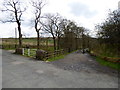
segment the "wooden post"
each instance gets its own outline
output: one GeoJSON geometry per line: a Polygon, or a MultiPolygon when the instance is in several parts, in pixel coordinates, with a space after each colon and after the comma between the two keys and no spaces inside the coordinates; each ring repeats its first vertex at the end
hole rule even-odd
{"type": "Polygon", "coordinates": [[[24,48],[22,48],[22,55],[24,55],[24,48]]]}
{"type": "Polygon", "coordinates": [[[15,27],[15,48],[17,48],[17,29],[15,27]]]}
{"type": "Polygon", "coordinates": [[[48,49],[48,39],[50,38],[47,38],[46,43],[47,51],[48,49]]]}
{"type": "Polygon", "coordinates": [[[28,49],[28,56],[30,56],[30,49],[28,49]]]}

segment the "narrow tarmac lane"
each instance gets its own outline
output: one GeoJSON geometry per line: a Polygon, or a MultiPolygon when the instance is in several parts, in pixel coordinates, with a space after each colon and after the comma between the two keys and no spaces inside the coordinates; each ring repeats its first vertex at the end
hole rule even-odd
{"type": "Polygon", "coordinates": [[[33,59],[22,56],[16,55],[11,53],[11,52],[3,50],[2,55],[2,88],[118,88],[118,77],[109,75],[108,74],[100,73],[90,73],[82,71],[80,72],[76,72],[62,69],[58,68],[57,67],[51,64],[45,63],[47,62],[37,61],[33,59]]]}

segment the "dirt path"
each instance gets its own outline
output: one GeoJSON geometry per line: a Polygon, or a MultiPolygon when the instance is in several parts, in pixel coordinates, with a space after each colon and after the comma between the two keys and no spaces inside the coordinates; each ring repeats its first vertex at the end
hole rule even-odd
{"type": "Polygon", "coordinates": [[[59,68],[61,68],[65,70],[70,70],[79,72],[84,71],[90,73],[101,73],[110,75],[115,76],[119,75],[118,74],[118,71],[108,67],[100,65],[97,61],[93,59],[90,55],[86,53],[87,54],[83,54],[79,52],[78,54],[78,52],[74,52],[74,53],[67,55],[64,59],[56,60],[58,61],[49,62],[49,64],[52,64],[59,68]]]}

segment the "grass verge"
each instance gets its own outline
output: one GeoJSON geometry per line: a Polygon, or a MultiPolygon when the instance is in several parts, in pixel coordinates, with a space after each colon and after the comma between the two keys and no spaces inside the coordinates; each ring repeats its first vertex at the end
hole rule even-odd
{"type": "Polygon", "coordinates": [[[107,66],[120,71],[120,64],[119,63],[115,63],[107,61],[104,60],[97,56],[96,58],[95,56],[96,61],[100,63],[102,65],[107,66]]]}
{"type": "Polygon", "coordinates": [[[65,56],[74,52],[78,50],[74,50],[74,51],[67,53],[66,54],[53,57],[50,58],[46,60],[46,62],[57,61],[55,60],[63,59],[65,56]]]}
{"type": "Polygon", "coordinates": [[[46,60],[46,62],[56,61],[57,60],[62,59],[67,55],[58,55],[60,56],[52,57],[46,60]]]}

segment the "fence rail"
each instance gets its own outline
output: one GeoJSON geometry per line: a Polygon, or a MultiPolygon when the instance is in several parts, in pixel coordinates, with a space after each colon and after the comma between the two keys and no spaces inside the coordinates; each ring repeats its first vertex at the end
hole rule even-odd
{"type": "MultiPolygon", "coordinates": [[[[44,58],[44,60],[46,60],[50,58],[55,57],[60,55],[64,55],[67,51],[62,49],[60,50],[56,50],[53,52],[46,52],[44,58]]],[[[23,55],[26,56],[32,57],[36,57],[36,53],[37,49],[29,49],[23,48],[23,55]]]]}
{"type": "Polygon", "coordinates": [[[24,56],[35,57],[37,49],[29,49],[23,48],[23,54],[24,56]]]}
{"type": "Polygon", "coordinates": [[[61,49],[62,50],[57,50],[51,53],[46,53],[46,55],[44,59],[46,60],[52,57],[55,57],[61,55],[63,55],[67,52],[65,50],[61,49]]]}
{"type": "MultiPolygon", "coordinates": [[[[66,49],[67,50],[63,49],[65,50],[62,49],[60,50],[56,50],[52,52],[47,52],[45,55],[44,59],[46,60],[52,57],[54,57],[65,54],[65,53],[69,51],[66,49]]],[[[22,53],[24,56],[33,57],[35,58],[36,57],[36,53],[37,49],[31,49],[32,47],[31,45],[30,48],[24,48],[25,47],[27,46],[25,45],[23,45],[23,49],[22,51],[24,52],[22,53]]],[[[3,49],[14,49],[19,46],[17,45],[0,45],[0,48],[3,49]]],[[[35,45],[34,47],[36,47],[35,45]]]]}

